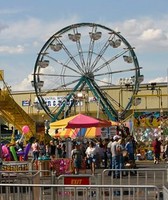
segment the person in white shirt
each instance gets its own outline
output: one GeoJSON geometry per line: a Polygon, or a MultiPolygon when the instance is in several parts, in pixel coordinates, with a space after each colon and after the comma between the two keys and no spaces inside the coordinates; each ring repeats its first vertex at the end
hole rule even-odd
{"type": "Polygon", "coordinates": [[[95,174],[95,170],[96,156],[98,152],[98,150],[96,146],[93,142],[92,140],[90,143],[89,141],[89,146],[87,148],[85,152],[88,164],[90,165],[91,173],[93,175],[95,174]]]}
{"type": "MultiPolygon", "coordinates": [[[[118,141],[121,137],[117,135],[116,134],[113,138],[113,142],[109,144],[111,145],[109,145],[111,151],[112,159],[112,169],[116,169],[114,173],[113,172],[113,177],[115,178],[119,178],[120,176],[119,172],[120,166],[120,160],[121,148],[119,143],[118,142],[118,141]]],[[[109,177],[111,174],[112,173],[109,173],[109,177]]]]}

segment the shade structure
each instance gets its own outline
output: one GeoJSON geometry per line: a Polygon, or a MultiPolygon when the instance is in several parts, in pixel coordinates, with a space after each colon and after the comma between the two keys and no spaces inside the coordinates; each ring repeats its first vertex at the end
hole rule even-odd
{"type": "Polygon", "coordinates": [[[111,126],[111,122],[106,120],[99,119],[85,115],[81,114],[78,114],[71,117],[66,118],[52,123],[50,123],[50,128],[52,129],[69,128],[82,128],[99,127],[109,127],[111,126]]]}
{"type": "Polygon", "coordinates": [[[52,137],[59,138],[70,138],[74,139],[79,138],[96,138],[101,136],[101,128],[99,127],[92,127],[90,128],[84,128],[68,129],[60,129],[59,128],[58,133],[54,134],[51,134],[52,137]]]}
{"type": "Polygon", "coordinates": [[[49,130],[48,134],[52,137],[55,137],[56,131],[55,129],[49,129],[49,130]]]}
{"type": "Polygon", "coordinates": [[[115,121],[110,121],[112,127],[113,126],[119,126],[119,122],[115,121]]]}

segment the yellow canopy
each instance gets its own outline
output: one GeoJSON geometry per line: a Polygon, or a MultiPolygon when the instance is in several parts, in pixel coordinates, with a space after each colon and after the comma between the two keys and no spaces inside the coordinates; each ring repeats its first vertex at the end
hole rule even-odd
{"type": "Polygon", "coordinates": [[[101,135],[101,128],[97,127],[98,128],[94,127],[90,127],[92,128],[84,128],[68,129],[59,129],[57,134],[56,132],[55,134],[55,129],[53,132],[53,129],[49,130],[49,134],[51,137],[60,138],[70,138],[74,139],[79,137],[86,138],[93,138],[100,137],[101,135]]]}
{"type": "Polygon", "coordinates": [[[70,120],[74,118],[74,116],[73,116],[66,118],[62,120],[57,121],[50,123],[50,128],[53,129],[58,129],[65,128],[70,120]]]}

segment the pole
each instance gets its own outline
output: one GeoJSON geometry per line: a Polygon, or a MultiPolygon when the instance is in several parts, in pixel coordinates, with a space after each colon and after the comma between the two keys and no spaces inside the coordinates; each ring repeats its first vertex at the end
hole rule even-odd
{"type": "Polygon", "coordinates": [[[100,98],[98,98],[97,103],[97,118],[99,118],[99,114],[100,106],[100,98]]]}
{"type": "Polygon", "coordinates": [[[81,98],[79,98],[79,112],[81,115],[81,98]]]}

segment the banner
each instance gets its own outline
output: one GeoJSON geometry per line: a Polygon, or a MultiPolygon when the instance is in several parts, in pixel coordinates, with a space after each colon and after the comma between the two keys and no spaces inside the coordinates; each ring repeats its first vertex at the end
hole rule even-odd
{"type": "MultiPolygon", "coordinates": [[[[44,96],[43,98],[46,103],[48,107],[59,107],[64,103],[62,102],[66,102],[66,105],[70,105],[73,100],[74,99],[71,99],[68,101],[65,96],[44,96]]],[[[83,105],[82,101],[76,100],[75,102],[75,106],[81,106],[83,105]]],[[[38,104],[38,100],[36,96],[34,103],[37,104],[38,104]]]]}
{"type": "Polygon", "coordinates": [[[160,124],[161,119],[160,114],[160,112],[135,112],[134,115],[134,127],[140,127],[151,128],[149,127],[155,128],[159,126],[160,124]]]}
{"type": "Polygon", "coordinates": [[[27,162],[22,162],[18,161],[20,162],[11,161],[9,162],[3,162],[2,167],[2,171],[28,171],[29,169],[29,163],[27,162]]]}

